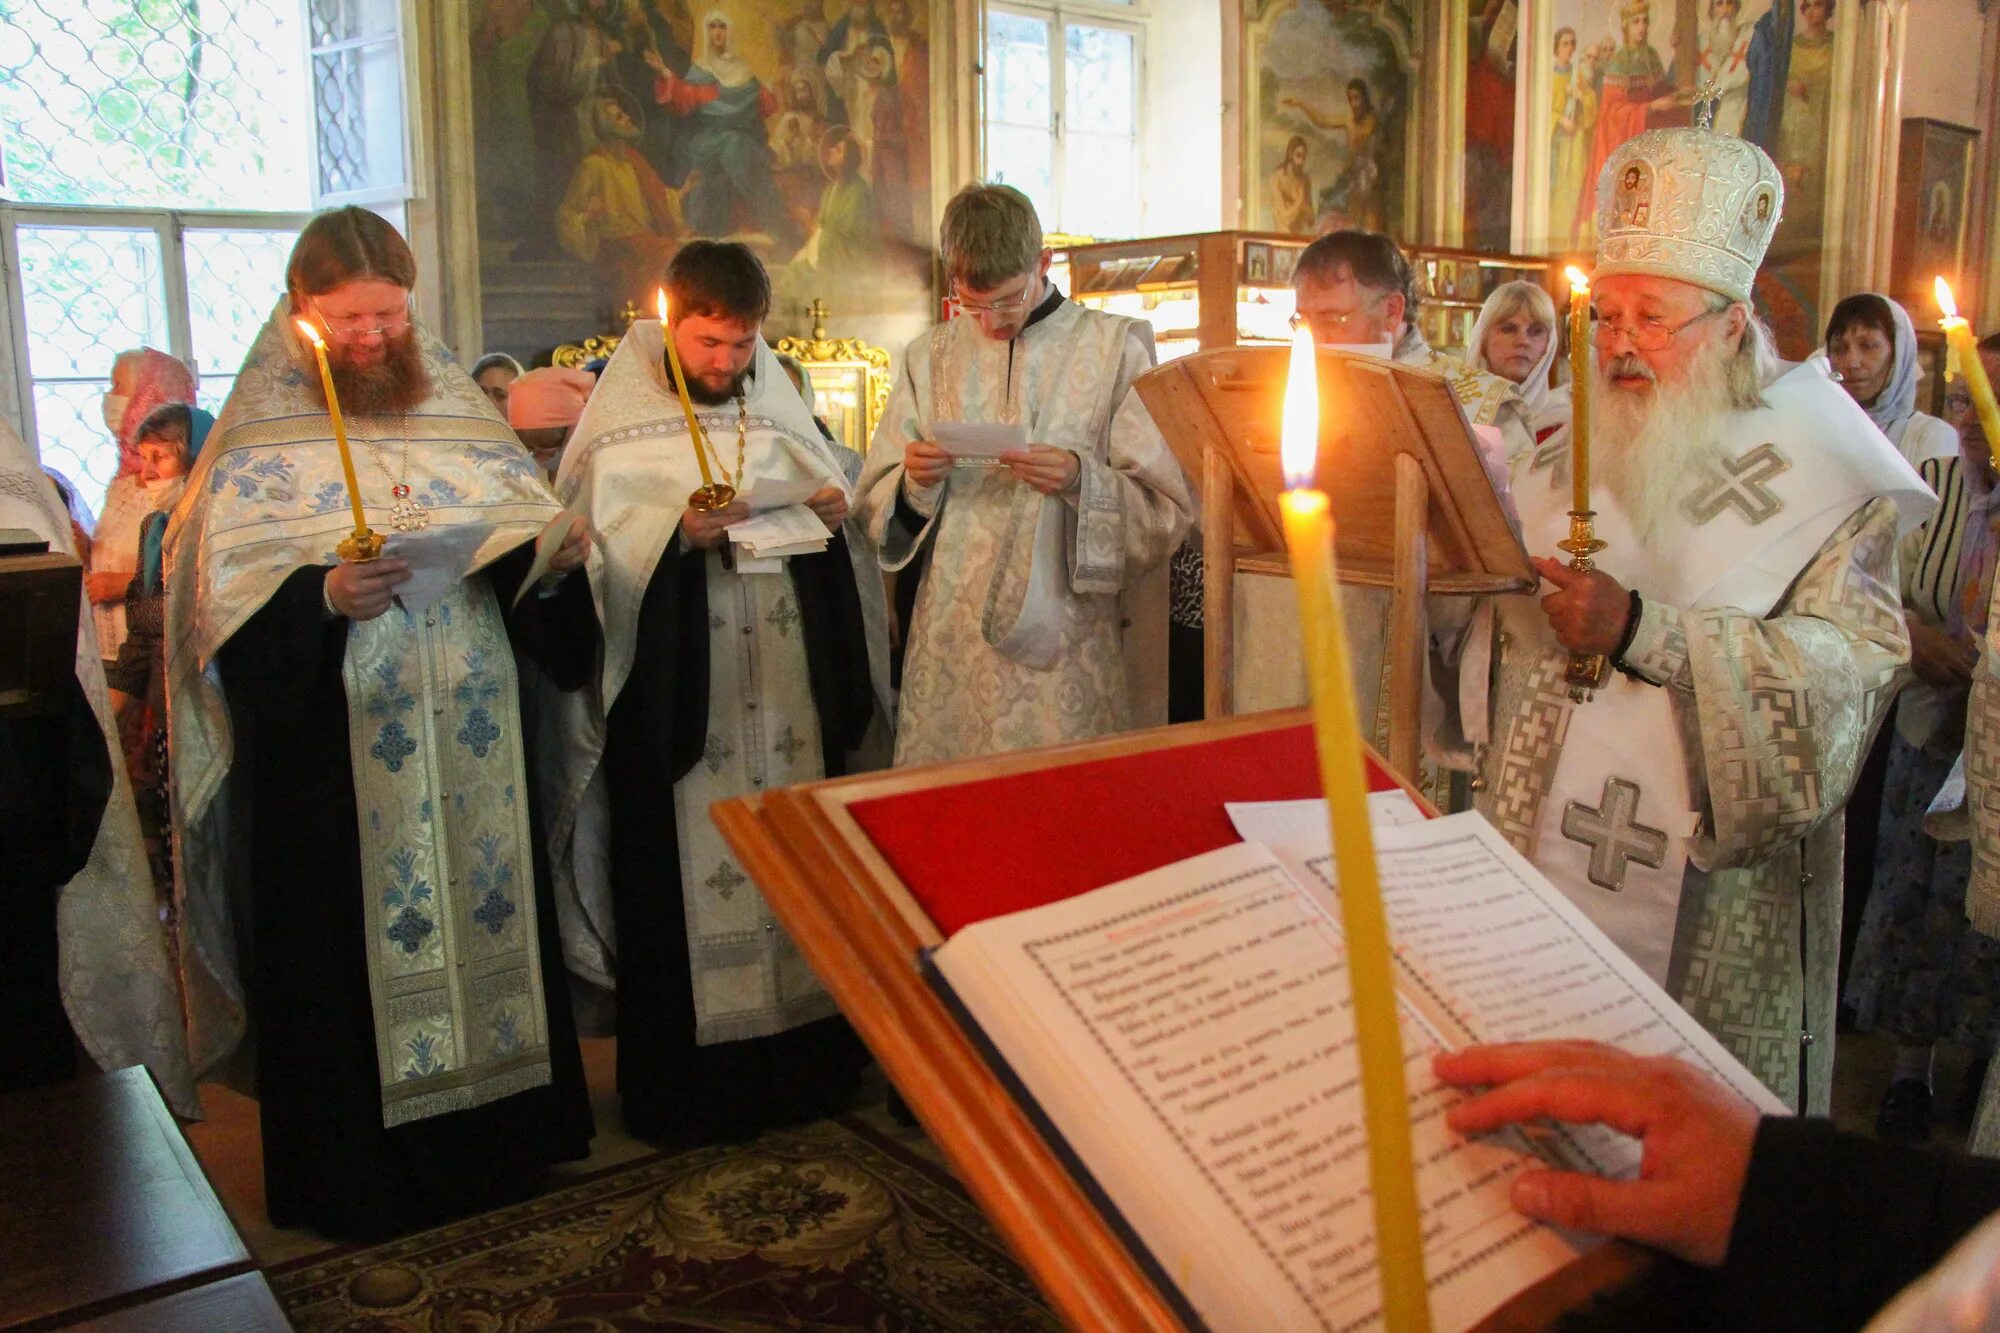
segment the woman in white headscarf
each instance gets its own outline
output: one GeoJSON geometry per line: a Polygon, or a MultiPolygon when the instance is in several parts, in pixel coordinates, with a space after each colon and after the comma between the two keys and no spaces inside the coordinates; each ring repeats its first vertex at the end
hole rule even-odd
{"type": "Polygon", "coordinates": [[[1486,300],[1468,341],[1468,359],[1472,365],[1515,384],[1522,398],[1537,444],[1568,423],[1572,415],[1569,385],[1551,385],[1550,373],[1558,352],[1555,304],[1546,289],[1529,281],[1512,281],[1499,286],[1486,300]]]}
{"type": "Polygon", "coordinates": [[[1878,1132],[1888,1137],[1927,1138],[1932,1098],[1932,1058],[1937,1042],[1963,1045],[1983,1059],[2000,1036],[2000,941],[1986,940],[1967,926],[1963,901],[1970,869],[1969,843],[1939,843],[1923,829],[1923,815],[1946,778],[1964,737],[1967,699],[1977,654],[1977,634],[1960,610],[1968,573],[1977,569],[1990,491],[1986,473],[1969,470],[1960,455],[1958,430],[1915,409],[1919,375],[1914,327],[1899,303],[1867,292],[1841,300],[1830,315],[1824,354],[1856,401],[1940,497],[1933,519],[1906,537],[1900,555],[1915,680],[1897,699],[1877,817],[1860,795],[1849,802],[1849,852],[1873,870],[1845,994],[1862,1030],[1890,1032],[1897,1044],[1897,1062],[1878,1114],[1878,1132]]]}

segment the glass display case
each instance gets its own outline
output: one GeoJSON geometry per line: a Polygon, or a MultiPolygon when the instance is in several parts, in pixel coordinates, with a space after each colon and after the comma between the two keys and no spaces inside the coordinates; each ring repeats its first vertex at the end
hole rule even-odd
{"type": "MultiPolygon", "coordinates": [[[[1160,361],[1222,346],[1288,342],[1294,305],[1291,281],[1298,257],[1312,238],[1268,232],[1229,231],[1123,241],[1067,244],[1057,247],[1050,277],[1060,289],[1084,305],[1145,320],[1153,326],[1160,361]]],[[[1500,284],[1521,277],[1547,286],[1554,266],[1546,259],[1424,248],[1409,250],[1422,297],[1418,318],[1427,339],[1440,351],[1461,352],[1484,297],[1500,284]]]]}
{"type": "Polygon", "coordinates": [[[1419,248],[1409,252],[1420,294],[1417,322],[1427,341],[1435,350],[1463,359],[1467,353],[1470,335],[1484,301],[1500,285],[1521,279],[1547,288],[1561,312],[1567,300],[1567,288],[1553,260],[1539,257],[1484,254],[1473,251],[1419,248]]]}

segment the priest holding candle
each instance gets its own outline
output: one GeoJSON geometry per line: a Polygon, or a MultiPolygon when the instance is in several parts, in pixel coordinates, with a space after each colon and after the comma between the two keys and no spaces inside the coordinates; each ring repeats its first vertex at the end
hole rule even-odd
{"type": "Polygon", "coordinates": [[[887,760],[887,639],[883,589],[872,551],[847,517],[850,499],[841,462],[759,333],[772,295],[759,259],[742,244],[690,241],[668,267],[659,320],[635,321],[607,366],[565,451],[556,489],[601,539],[604,564],[591,575],[606,645],[594,693],[569,697],[560,718],[562,771],[551,802],[565,951],[576,975],[617,993],[618,1085],[626,1129],[660,1145],[721,1142],[845,1108],[867,1055],[708,816],[714,801],[848,772],[887,760]],[[824,542],[824,549],[761,557],[732,541],[730,528],[758,513],[788,508],[824,542]]]}
{"type": "Polygon", "coordinates": [[[1823,1113],[1830,1093],[1844,801],[1909,655],[1896,566],[1896,540],[1931,512],[1933,496],[1820,362],[1781,364],[1750,305],[1753,280],[1782,209],[1783,180],[1759,147],[1701,126],[1644,133],[1614,152],[1598,181],[1594,362],[1576,397],[1587,440],[1567,431],[1513,464],[1511,487],[1544,588],[1496,601],[1497,632],[1469,635],[1455,661],[1459,724],[1475,748],[1477,807],[1640,965],[1788,1103],[1823,1113]],[[1571,536],[1571,510],[1594,512],[1594,569],[1572,569],[1557,547],[1571,536]],[[1567,687],[1570,659],[1603,656],[1613,669],[1594,691],[1567,687]]]}
{"type": "Polygon", "coordinates": [[[529,654],[559,685],[582,685],[594,658],[595,622],[586,579],[564,577],[591,558],[583,526],[560,513],[536,466],[477,386],[410,316],[416,264],[404,240],[378,216],[351,206],[314,217],[289,259],[286,295],[253,346],[172,522],[166,552],[171,757],[184,872],[181,952],[198,1061],[212,1067],[247,1035],[254,1038],[267,1202],[273,1223],[358,1240],[393,1234],[528,1196],[552,1163],[585,1155],[591,1127],[529,775],[536,758],[521,725],[516,652],[529,654]],[[396,543],[461,536],[471,572],[421,600],[396,543]]]}

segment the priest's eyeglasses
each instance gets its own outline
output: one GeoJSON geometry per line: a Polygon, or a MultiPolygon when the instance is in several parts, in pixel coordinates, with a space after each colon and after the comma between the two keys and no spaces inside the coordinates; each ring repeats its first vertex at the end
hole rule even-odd
{"type": "Polygon", "coordinates": [[[407,297],[400,311],[378,311],[345,316],[329,316],[315,301],[307,300],[318,319],[335,341],[350,342],[373,336],[392,337],[399,335],[409,328],[412,321],[407,297]]]}
{"type": "Polygon", "coordinates": [[[1308,313],[1302,312],[1291,315],[1288,321],[1289,328],[1295,332],[1302,328],[1315,324],[1332,329],[1345,330],[1394,293],[1381,293],[1366,299],[1356,310],[1340,313],[1318,312],[1308,313]]]}
{"type": "Polygon", "coordinates": [[[1009,300],[986,303],[979,303],[968,301],[954,293],[954,298],[958,312],[973,316],[985,315],[1006,318],[1028,309],[1031,293],[1029,288],[1025,288],[1020,294],[1009,300]]]}
{"type": "Polygon", "coordinates": [[[1724,312],[1728,307],[1704,311],[1676,326],[1670,326],[1656,317],[1644,317],[1634,324],[1620,323],[1596,318],[1593,311],[1592,341],[1600,347],[1613,343],[1621,336],[1629,339],[1634,349],[1643,352],[1656,352],[1665,349],[1679,333],[1706,319],[1724,312]]]}

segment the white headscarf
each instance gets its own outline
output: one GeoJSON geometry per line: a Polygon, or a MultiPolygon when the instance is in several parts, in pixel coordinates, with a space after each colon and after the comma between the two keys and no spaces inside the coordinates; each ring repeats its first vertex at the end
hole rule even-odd
{"type": "MultiPolygon", "coordinates": [[[[1546,428],[1567,423],[1571,414],[1569,386],[1550,385],[1550,372],[1557,355],[1560,338],[1552,315],[1548,343],[1542,355],[1525,379],[1516,386],[1525,406],[1532,430],[1538,435],[1546,428]]],[[[1527,282],[1509,282],[1498,287],[1486,300],[1470,334],[1466,359],[1474,368],[1494,374],[1499,373],[1488,363],[1484,350],[1487,335],[1496,320],[1498,311],[1514,304],[1518,288],[1541,289],[1527,282]]]]}
{"type": "Polygon", "coordinates": [[[735,53],[733,22],[723,10],[717,8],[707,11],[695,36],[696,55],[692,62],[693,66],[709,73],[723,89],[731,89],[749,82],[756,76],[735,53]],[[707,42],[707,29],[714,23],[721,23],[729,34],[722,55],[711,54],[707,42]]]}
{"type": "Polygon", "coordinates": [[[1869,293],[1888,307],[1895,325],[1890,375],[1873,404],[1863,406],[1867,414],[1883,432],[1895,439],[1895,428],[1915,412],[1919,370],[1916,336],[1911,317],[1900,303],[1879,293],[1869,293]]]}

